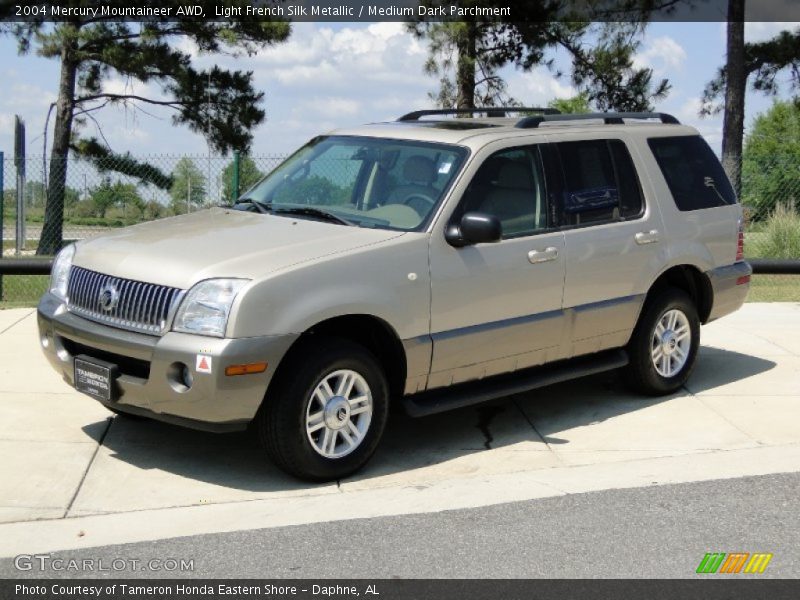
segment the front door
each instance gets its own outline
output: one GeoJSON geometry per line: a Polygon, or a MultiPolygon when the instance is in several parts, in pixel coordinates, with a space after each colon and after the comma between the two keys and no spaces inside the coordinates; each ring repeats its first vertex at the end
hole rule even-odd
{"type": "Polygon", "coordinates": [[[474,173],[456,209],[444,223],[439,222],[431,242],[431,267],[432,289],[431,329],[433,351],[429,389],[516,370],[559,358],[564,334],[562,296],[565,273],[564,233],[554,229],[548,209],[548,195],[540,147],[535,145],[509,147],[506,141],[506,148],[483,151],[485,158],[474,173]],[[443,239],[446,225],[458,221],[465,212],[483,212],[497,216],[503,228],[502,241],[454,248],[443,239]]]}

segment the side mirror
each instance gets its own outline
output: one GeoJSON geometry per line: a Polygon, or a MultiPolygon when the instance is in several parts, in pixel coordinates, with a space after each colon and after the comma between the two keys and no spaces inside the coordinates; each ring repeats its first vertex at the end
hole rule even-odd
{"type": "Polygon", "coordinates": [[[502,237],[502,227],[498,218],[491,214],[479,212],[468,212],[463,215],[460,222],[449,225],[445,234],[446,242],[455,247],[460,247],[482,243],[491,243],[500,241],[502,237]]]}

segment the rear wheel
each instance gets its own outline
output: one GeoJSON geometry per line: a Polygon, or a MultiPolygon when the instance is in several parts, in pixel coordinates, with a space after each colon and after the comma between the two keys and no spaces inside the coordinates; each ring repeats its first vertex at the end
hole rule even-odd
{"type": "Polygon", "coordinates": [[[700,339],[700,323],[696,308],[690,296],[678,288],[666,287],[654,293],[644,309],[628,346],[630,361],[626,373],[629,384],[637,391],[651,395],[665,395],[678,390],[686,381],[694,368],[700,339]]]}
{"type": "Polygon", "coordinates": [[[277,466],[288,473],[304,479],[323,481],[338,479],[353,473],[364,465],[374,453],[384,429],[388,412],[389,394],[386,378],[377,360],[365,348],[348,340],[328,338],[312,338],[289,357],[289,363],[282,367],[279,379],[271,389],[259,414],[257,424],[260,440],[267,453],[277,466]]]}

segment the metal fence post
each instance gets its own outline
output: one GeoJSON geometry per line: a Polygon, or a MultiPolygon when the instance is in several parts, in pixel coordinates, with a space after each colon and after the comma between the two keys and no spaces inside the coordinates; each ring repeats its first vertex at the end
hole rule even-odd
{"type": "Polygon", "coordinates": [[[238,200],[239,196],[240,168],[240,154],[238,150],[234,150],[233,159],[232,192],[233,196],[232,201],[234,203],[238,200]]]}
{"type": "Polygon", "coordinates": [[[18,115],[15,115],[15,163],[17,176],[16,179],[16,204],[17,208],[16,223],[16,256],[20,256],[21,251],[25,249],[26,236],[25,223],[25,204],[24,200],[25,182],[25,125],[18,115]]]}

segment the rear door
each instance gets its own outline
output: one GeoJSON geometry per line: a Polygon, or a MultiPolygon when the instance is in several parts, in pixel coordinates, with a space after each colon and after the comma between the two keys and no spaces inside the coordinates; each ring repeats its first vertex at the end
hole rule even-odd
{"type": "Polygon", "coordinates": [[[567,138],[552,145],[557,155],[560,174],[557,213],[561,230],[565,233],[566,271],[564,295],[564,309],[570,321],[567,356],[576,356],[626,344],[634,326],[648,288],[659,272],[663,259],[660,255],[663,244],[661,217],[653,202],[647,202],[648,193],[637,174],[639,158],[623,136],[605,136],[588,139],[567,138]]]}
{"type": "Polygon", "coordinates": [[[655,184],[663,190],[661,210],[670,239],[670,256],[672,260],[691,262],[699,260],[708,268],[729,265],[737,260],[737,244],[742,209],[722,166],[707,143],[699,135],[655,136],[646,140],[658,166],[652,169],[655,184]]]}

